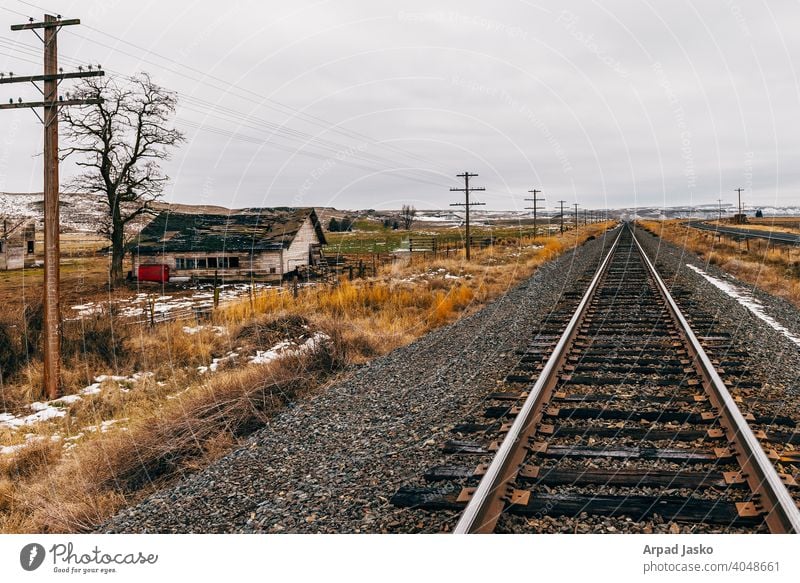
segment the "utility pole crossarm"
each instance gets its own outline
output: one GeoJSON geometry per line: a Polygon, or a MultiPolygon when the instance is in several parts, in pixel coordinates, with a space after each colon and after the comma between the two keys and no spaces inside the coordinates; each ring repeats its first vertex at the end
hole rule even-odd
{"type": "Polygon", "coordinates": [[[76,72],[41,75],[6,77],[0,77],[0,84],[23,83],[41,81],[48,81],[80,78],[100,76],[104,76],[105,72],[101,70],[95,71],[80,71],[76,72]]]}
{"type": "Polygon", "coordinates": [[[28,108],[51,107],[88,105],[99,104],[105,101],[101,98],[90,98],[88,99],[78,99],[53,101],[27,102],[0,104],[0,110],[13,109],[28,108]]]}
{"type": "Polygon", "coordinates": [[[60,28],[61,26],[74,25],[80,25],[80,19],[73,19],[61,20],[60,17],[52,21],[32,22],[24,24],[13,25],[9,28],[13,31],[30,30],[44,28],[60,28]]]}

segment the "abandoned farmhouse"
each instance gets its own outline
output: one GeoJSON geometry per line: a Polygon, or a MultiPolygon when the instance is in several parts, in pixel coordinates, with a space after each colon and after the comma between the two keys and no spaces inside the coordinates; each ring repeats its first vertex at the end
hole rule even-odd
{"type": "Polygon", "coordinates": [[[35,263],[35,225],[34,221],[18,220],[12,220],[4,218],[2,222],[2,231],[0,231],[0,270],[22,269],[26,267],[33,267],[35,263]]]}
{"type": "Polygon", "coordinates": [[[273,281],[282,279],[286,274],[318,265],[321,259],[321,248],[326,239],[314,208],[257,208],[232,211],[226,214],[194,214],[163,211],[152,220],[129,245],[129,251],[133,256],[134,272],[140,280],[160,281],[172,277],[189,277],[200,280],[219,278],[225,281],[273,281]]]}

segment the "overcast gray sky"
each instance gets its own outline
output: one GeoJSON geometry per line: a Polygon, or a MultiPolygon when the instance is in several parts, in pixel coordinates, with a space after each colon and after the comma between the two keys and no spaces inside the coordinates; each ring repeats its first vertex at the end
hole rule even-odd
{"type": "MultiPolygon", "coordinates": [[[[796,204],[800,177],[800,66],[792,57],[800,53],[800,4],[795,1],[702,1],[504,2],[373,0],[291,1],[119,1],[3,0],[0,10],[0,70],[23,74],[41,71],[41,44],[31,32],[10,32],[9,26],[43,14],[39,7],[82,20],[82,26],[65,27],[58,39],[63,68],[71,71],[77,63],[99,63],[113,75],[149,71],[158,83],[179,92],[178,124],[189,138],[166,166],[172,181],[165,196],[170,201],[234,206],[327,205],[343,208],[396,208],[407,202],[422,208],[441,208],[456,199],[447,188],[460,185],[454,175],[465,170],[481,174],[473,183],[487,188],[479,198],[495,209],[518,209],[530,188],[541,188],[551,209],[559,198],[589,207],[713,203],[719,196],[733,202],[736,186],[746,188],[745,201],[755,205],[796,204]]],[[[32,111],[0,111],[0,191],[41,191],[41,129],[32,111]]],[[[0,100],[37,97],[33,87],[1,85],[0,100]]],[[[75,168],[65,162],[61,177],[68,178],[75,168]]]]}

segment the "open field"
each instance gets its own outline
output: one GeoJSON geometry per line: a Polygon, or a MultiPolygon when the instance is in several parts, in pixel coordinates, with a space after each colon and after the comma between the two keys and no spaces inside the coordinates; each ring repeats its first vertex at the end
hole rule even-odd
{"type": "MultiPolygon", "coordinates": [[[[338,253],[343,254],[366,253],[391,253],[399,250],[407,251],[409,247],[409,238],[429,238],[435,235],[443,251],[448,245],[454,248],[464,244],[464,229],[454,225],[447,226],[431,224],[417,221],[409,231],[384,228],[379,221],[361,220],[355,222],[353,231],[326,233],[328,244],[326,254],[338,253]]],[[[471,236],[475,242],[480,239],[509,240],[530,237],[534,234],[532,218],[518,221],[509,221],[505,224],[489,226],[476,225],[471,227],[471,236]]],[[[559,226],[558,222],[551,223],[546,220],[537,220],[538,226],[537,232],[540,236],[557,233],[559,226]]]]}
{"type": "Polygon", "coordinates": [[[684,247],[742,280],[752,284],[774,295],[785,298],[800,308],[800,250],[789,246],[771,245],[764,241],[756,239],[748,242],[736,241],[726,237],[718,238],[711,232],[689,228],[676,219],[666,221],[638,221],[642,227],[677,245],[684,247]]]}
{"type": "Polygon", "coordinates": [[[8,346],[19,354],[18,373],[6,376],[2,388],[4,412],[0,418],[0,530],[7,532],[72,532],[88,530],[116,511],[156,489],[212,462],[261,426],[288,402],[319,390],[353,364],[368,361],[484,305],[561,253],[604,231],[610,224],[595,224],[560,236],[543,238],[518,237],[475,252],[472,261],[465,262],[462,251],[445,258],[397,262],[370,279],[301,287],[296,296],[284,288],[265,289],[216,310],[206,322],[176,321],[153,326],[124,324],[112,310],[65,325],[65,361],[63,383],[70,396],[50,403],[40,403],[41,366],[35,344],[26,350],[14,335],[20,324],[7,324],[8,346]]]}

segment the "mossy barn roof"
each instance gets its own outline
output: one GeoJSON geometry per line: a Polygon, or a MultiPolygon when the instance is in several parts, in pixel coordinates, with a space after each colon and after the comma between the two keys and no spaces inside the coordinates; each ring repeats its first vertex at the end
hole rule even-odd
{"type": "Polygon", "coordinates": [[[310,218],[320,243],[325,245],[325,239],[321,224],[313,208],[295,208],[279,207],[243,209],[224,214],[200,214],[163,211],[150,222],[130,245],[134,252],[145,255],[192,252],[203,253],[226,252],[255,252],[288,249],[306,219],[310,218]]]}

